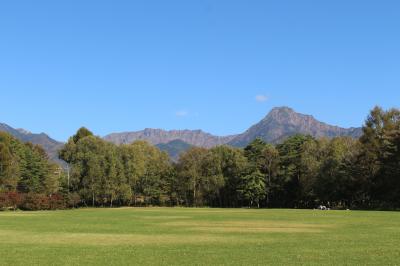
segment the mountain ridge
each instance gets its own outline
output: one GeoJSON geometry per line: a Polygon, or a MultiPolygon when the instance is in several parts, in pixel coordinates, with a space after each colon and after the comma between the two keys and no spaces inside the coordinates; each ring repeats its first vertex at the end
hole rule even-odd
{"type": "MultiPolygon", "coordinates": [[[[229,145],[239,147],[244,147],[256,138],[260,138],[269,143],[276,144],[295,134],[301,134],[310,135],[317,138],[327,137],[330,138],[341,136],[348,136],[356,138],[360,137],[362,133],[362,127],[344,128],[327,124],[316,119],[315,116],[298,113],[291,108],[286,106],[282,107],[275,107],[260,121],[241,134],[225,136],[216,136],[201,130],[168,130],[147,128],[140,131],[135,131],[109,134],[102,138],[117,145],[131,143],[137,140],[145,140],[154,145],[170,153],[171,157],[177,158],[181,152],[193,146],[208,148],[220,145],[229,145]]],[[[64,143],[54,140],[45,133],[35,134],[23,129],[15,129],[5,123],[0,123],[0,131],[6,131],[22,141],[40,145],[44,148],[49,155],[49,158],[57,162],[61,162],[58,158],[58,150],[61,149],[64,143]]]]}
{"type": "Polygon", "coordinates": [[[133,142],[137,140],[146,140],[155,145],[162,144],[166,144],[172,141],[177,140],[181,140],[184,142],[193,146],[198,146],[202,147],[209,148],[216,146],[225,144],[232,140],[237,135],[227,136],[216,136],[201,130],[171,130],[155,129],[147,128],[140,131],[125,132],[119,133],[112,133],[102,138],[106,140],[112,142],[116,144],[128,144],[133,142]]]}

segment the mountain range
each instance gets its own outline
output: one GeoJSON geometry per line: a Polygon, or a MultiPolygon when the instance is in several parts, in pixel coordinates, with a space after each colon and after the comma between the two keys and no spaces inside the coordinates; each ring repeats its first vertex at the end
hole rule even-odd
{"type": "Polygon", "coordinates": [[[244,147],[256,138],[260,138],[267,142],[275,144],[280,142],[289,137],[296,134],[302,134],[311,135],[317,138],[326,137],[331,138],[341,136],[349,136],[357,138],[362,134],[361,128],[343,128],[326,124],[315,119],[313,116],[301,114],[288,107],[278,107],[272,109],[265,118],[258,123],[254,125],[242,134],[226,136],[215,136],[200,130],[177,130],[167,131],[160,129],[147,129],[140,131],[133,132],[115,133],[105,136],[104,139],[117,144],[123,144],[130,143],[136,140],[145,140],[155,145],[169,143],[175,140],[180,140],[190,145],[204,147],[208,148],[225,144],[240,147],[244,147]]]}
{"type": "MultiPolygon", "coordinates": [[[[141,131],[118,133],[113,133],[104,137],[105,140],[116,144],[126,144],[131,143],[137,140],[145,140],[165,151],[169,153],[171,157],[176,159],[181,152],[193,146],[209,148],[223,144],[239,147],[244,147],[256,138],[260,138],[267,142],[276,144],[295,134],[305,134],[313,136],[317,138],[326,137],[331,138],[341,136],[348,136],[356,138],[360,137],[362,133],[362,128],[343,128],[326,124],[317,120],[313,116],[301,114],[288,107],[278,107],[272,109],[266,117],[243,133],[237,135],[223,136],[215,136],[200,130],[174,130],[168,131],[160,129],[145,129],[141,131]]],[[[53,139],[44,133],[38,134],[34,134],[28,131],[21,129],[15,129],[5,124],[0,124],[0,131],[6,131],[22,141],[40,145],[46,150],[52,160],[59,162],[57,156],[58,150],[63,147],[63,143],[53,139]]]]}
{"type": "Polygon", "coordinates": [[[212,135],[201,130],[174,130],[168,131],[160,129],[152,129],[148,128],[141,131],[132,132],[116,133],[111,134],[104,137],[105,140],[117,144],[128,144],[133,142],[137,140],[145,140],[149,142],[154,145],[162,143],[167,143],[176,140],[180,140],[188,144],[195,146],[209,148],[216,146],[221,145],[228,143],[233,140],[237,136],[225,136],[221,137],[212,135]]]}

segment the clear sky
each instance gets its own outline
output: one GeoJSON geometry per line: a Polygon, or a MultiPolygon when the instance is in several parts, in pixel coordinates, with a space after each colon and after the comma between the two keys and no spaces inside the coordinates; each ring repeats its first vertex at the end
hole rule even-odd
{"type": "Polygon", "coordinates": [[[54,138],[64,141],[81,126],[86,126],[99,135],[123,131],[140,130],[147,127],[169,129],[201,129],[217,135],[240,133],[265,116],[270,109],[276,106],[289,106],[300,112],[310,114],[325,122],[346,127],[360,126],[373,106],[400,107],[400,1],[374,0],[299,1],[271,0],[194,0],[92,1],[84,0],[46,1],[0,1],[0,121],[15,127],[21,127],[34,132],[45,132],[54,138]]]}

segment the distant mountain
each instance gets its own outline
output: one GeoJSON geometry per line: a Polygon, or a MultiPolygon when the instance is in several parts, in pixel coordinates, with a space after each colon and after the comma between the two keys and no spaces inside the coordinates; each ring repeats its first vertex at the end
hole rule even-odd
{"type": "MultiPolygon", "coordinates": [[[[275,144],[283,141],[287,138],[296,134],[303,134],[310,135],[317,138],[326,137],[331,138],[341,136],[350,136],[356,138],[360,137],[362,133],[362,128],[343,128],[326,124],[317,120],[313,116],[298,113],[288,107],[278,107],[271,110],[265,118],[251,127],[245,132],[241,134],[222,137],[209,134],[199,130],[175,130],[167,131],[160,129],[146,129],[142,131],[119,133],[114,133],[104,137],[105,140],[118,144],[128,144],[138,140],[146,140],[154,145],[165,144],[176,145],[179,143],[173,141],[179,140],[189,145],[208,148],[225,144],[240,147],[244,147],[256,138],[260,138],[269,143],[275,144]]],[[[171,146],[161,146],[165,148],[171,146]]]]}
{"type": "Polygon", "coordinates": [[[145,140],[155,145],[164,143],[168,143],[175,140],[180,140],[190,145],[202,147],[209,148],[219,145],[225,144],[229,142],[235,138],[235,136],[227,136],[223,137],[215,136],[200,130],[175,130],[167,131],[160,129],[144,129],[146,130],[134,132],[116,133],[111,134],[104,137],[105,140],[112,142],[116,144],[128,144],[133,142],[137,140],[145,140]]]}
{"type": "Polygon", "coordinates": [[[6,132],[12,135],[18,139],[24,142],[30,142],[34,144],[42,146],[49,156],[50,159],[54,161],[60,163],[64,163],[58,159],[58,151],[62,148],[64,144],[53,139],[44,133],[34,134],[30,132],[23,129],[15,129],[6,124],[0,123],[0,131],[6,132]]]}
{"type": "MultiPolygon", "coordinates": [[[[249,128],[246,132],[238,135],[226,136],[217,136],[198,130],[174,130],[168,131],[160,129],[146,129],[141,131],[120,133],[115,133],[105,136],[104,139],[116,144],[128,144],[138,140],[145,140],[165,151],[169,153],[173,159],[178,158],[179,154],[192,146],[210,148],[216,146],[225,144],[240,147],[244,147],[256,138],[260,138],[267,142],[276,144],[295,134],[306,134],[311,135],[317,138],[325,137],[350,136],[358,139],[362,134],[362,128],[343,128],[326,124],[315,119],[313,116],[301,114],[288,107],[279,107],[271,110],[269,114],[258,123],[249,128]]],[[[58,150],[62,148],[64,144],[53,139],[44,133],[39,134],[35,134],[23,129],[15,129],[5,124],[0,123],[0,131],[4,131],[9,133],[22,141],[40,145],[45,149],[51,159],[59,163],[64,163],[58,159],[58,150]]]]}
{"type": "Polygon", "coordinates": [[[331,138],[341,136],[349,136],[357,138],[361,136],[362,132],[362,128],[343,128],[326,124],[315,119],[313,116],[301,114],[288,107],[279,107],[271,110],[271,111],[263,120],[249,128],[246,132],[237,136],[227,144],[240,147],[245,146],[255,139],[260,138],[269,143],[277,143],[281,142],[287,138],[296,134],[306,134],[317,138],[326,137],[331,138]]]}
{"type": "Polygon", "coordinates": [[[177,160],[182,152],[184,152],[191,148],[193,146],[181,140],[177,140],[179,139],[166,143],[161,143],[156,145],[159,149],[168,153],[173,160],[177,160]]]}

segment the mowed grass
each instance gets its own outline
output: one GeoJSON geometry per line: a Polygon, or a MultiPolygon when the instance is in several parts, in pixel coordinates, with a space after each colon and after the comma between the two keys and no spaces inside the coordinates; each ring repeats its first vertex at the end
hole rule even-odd
{"type": "Polygon", "coordinates": [[[272,265],[400,265],[400,212],[343,211],[283,210],[211,209],[162,208],[122,208],[120,209],[85,209],[49,212],[0,212],[0,265],[272,265]]]}

